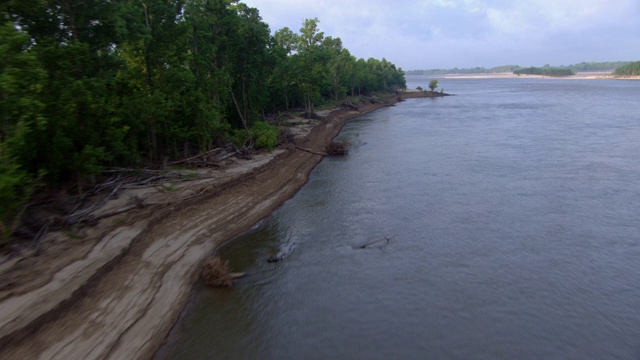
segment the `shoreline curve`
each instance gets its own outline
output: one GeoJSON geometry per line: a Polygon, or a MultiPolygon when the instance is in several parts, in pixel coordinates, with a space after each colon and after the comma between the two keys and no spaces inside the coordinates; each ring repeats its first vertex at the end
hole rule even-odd
{"type": "MultiPolygon", "coordinates": [[[[88,240],[80,241],[75,251],[54,248],[42,256],[40,263],[51,259],[50,273],[26,280],[12,273],[30,263],[24,259],[7,264],[0,264],[1,280],[8,281],[13,275],[17,282],[24,282],[24,286],[0,289],[0,357],[4,359],[42,358],[53,359],[81,358],[86,359],[147,359],[152,357],[163,342],[191,297],[191,291],[199,273],[201,261],[221,244],[249,229],[291,197],[306,183],[311,172],[324,157],[290,146],[269,159],[258,162],[249,170],[230,174],[214,184],[204,186],[199,193],[179,201],[170,202],[134,211],[122,220],[88,230],[88,240]],[[58,255],[66,261],[53,261],[58,255]]],[[[348,120],[409,98],[429,98],[449,95],[420,92],[404,92],[384,97],[380,102],[359,105],[358,111],[344,107],[333,111],[295,145],[319,152],[337,135],[348,120]]]]}

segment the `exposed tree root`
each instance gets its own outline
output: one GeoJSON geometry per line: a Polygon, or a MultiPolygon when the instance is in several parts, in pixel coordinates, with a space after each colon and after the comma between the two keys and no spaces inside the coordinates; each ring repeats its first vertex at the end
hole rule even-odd
{"type": "Polygon", "coordinates": [[[333,156],[340,156],[348,154],[348,144],[344,143],[336,142],[331,141],[333,142],[331,142],[325,146],[325,150],[328,155],[333,156]]]}
{"type": "Polygon", "coordinates": [[[230,274],[228,261],[216,256],[217,257],[207,257],[203,263],[201,277],[206,285],[214,287],[228,287],[233,285],[235,279],[230,274]]]}

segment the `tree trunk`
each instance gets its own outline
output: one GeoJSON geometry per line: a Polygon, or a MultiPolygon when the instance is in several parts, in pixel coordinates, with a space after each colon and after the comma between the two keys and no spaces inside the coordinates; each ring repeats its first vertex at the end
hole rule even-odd
{"type": "Polygon", "coordinates": [[[247,110],[248,106],[247,99],[246,87],[245,83],[246,83],[244,76],[243,75],[242,86],[243,104],[243,110],[244,119],[247,119],[247,110]]]}
{"type": "Polygon", "coordinates": [[[247,125],[247,123],[244,117],[238,104],[235,96],[233,90],[231,90],[231,96],[234,103],[239,116],[247,133],[249,137],[251,137],[251,133],[247,125]]]}

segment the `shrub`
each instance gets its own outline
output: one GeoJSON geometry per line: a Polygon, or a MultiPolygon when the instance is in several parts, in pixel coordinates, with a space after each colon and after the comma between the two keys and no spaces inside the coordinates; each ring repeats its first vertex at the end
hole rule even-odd
{"type": "Polygon", "coordinates": [[[235,129],[231,131],[230,132],[228,136],[228,140],[238,147],[242,147],[248,144],[249,140],[251,140],[248,135],[245,129],[235,129]]]}
{"type": "Polygon", "coordinates": [[[279,128],[275,126],[267,124],[266,122],[258,121],[252,126],[251,131],[254,143],[256,148],[265,148],[270,151],[274,149],[277,145],[280,132],[279,128]]]}

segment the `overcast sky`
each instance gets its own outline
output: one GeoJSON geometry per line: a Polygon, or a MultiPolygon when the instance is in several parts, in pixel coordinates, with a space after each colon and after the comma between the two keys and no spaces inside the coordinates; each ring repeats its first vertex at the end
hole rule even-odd
{"type": "Polygon", "coordinates": [[[439,68],[490,67],[514,63],[523,66],[566,65],[587,61],[640,61],[640,0],[247,0],[241,0],[248,5],[258,8],[264,21],[269,24],[272,32],[286,26],[298,33],[305,18],[319,18],[319,29],[327,36],[340,37],[344,46],[356,57],[386,59],[406,70],[439,68]]]}

